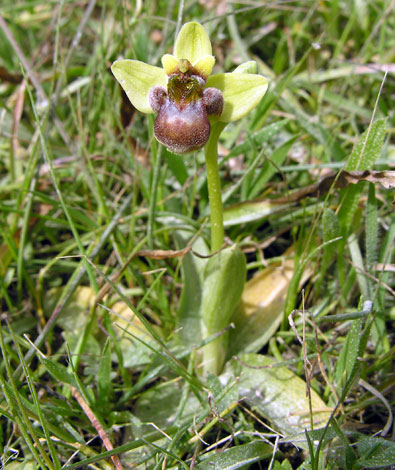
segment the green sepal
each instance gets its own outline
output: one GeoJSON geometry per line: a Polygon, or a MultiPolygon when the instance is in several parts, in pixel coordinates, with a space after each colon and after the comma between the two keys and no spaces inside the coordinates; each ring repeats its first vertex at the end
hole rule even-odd
{"type": "Polygon", "coordinates": [[[178,59],[188,59],[191,63],[193,65],[206,55],[212,56],[212,49],[210,40],[203,26],[196,22],[189,22],[184,24],[177,37],[174,50],[174,56],[178,59]]]}
{"type": "Polygon", "coordinates": [[[258,71],[258,69],[256,61],[248,61],[239,65],[232,73],[241,73],[256,74],[258,71]]]}
{"type": "Polygon", "coordinates": [[[223,74],[217,74],[209,77],[207,81],[207,87],[214,87],[218,89],[222,92],[224,99],[224,108],[219,120],[223,122],[229,122],[237,120],[243,117],[259,103],[267,90],[268,83],[265,77],[256,74],[242,73],[242,77],[240,73],[225,73],[223,74]]]}
{"type": "Polygon", "coordinates": [[[147,64],[143,62],[135,60],[119,60],[114,62],[111,68],[112,72],[126,93],[129,99],[135,108],[141,112],[149,114],[153,112],[148,97],[149,90],[156,85],[167,87],[167,73],[161,68],[147,64]]]}

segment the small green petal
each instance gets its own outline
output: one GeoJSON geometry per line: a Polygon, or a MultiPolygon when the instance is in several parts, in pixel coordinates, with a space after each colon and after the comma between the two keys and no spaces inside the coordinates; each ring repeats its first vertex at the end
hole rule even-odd
{"type": "Polygon", "coordinates": [[[224,109],[219,119],[221,122],[228,122],[238,120],[244,116],[258,104],[266,92],[268,85],[267,81],[263,76],[254,74],[226,73],[224,74],[217,74],[209,77],[206,86],[218,88],[223,93],[224,99],[224,109]]]}
{"type": "Polygon", "coordinates": [[[211,55],[207,55],[198,60],[197,62],[193,64],[193,66],[199,74],[199,75],[205,79],[207,79],[210,74],[211,74],[213,67],[215,63],[215,57],[211,55]]]}
{"type": "Polygon", "coordinates": [[[161,61],[164,69],[167,75],[170,75],[176,72],[178,68],[179,62],[177,58],[170,54],[166,54],[162,57],[161,61]]]}
{"type": "Polygon", "coordinates": [[[212,50],[210,40],[203,26],[196,22],[189,22],[184,25],[178,34],[174,50],[174,54],[177,59],[188,59],[193,66],[202,58],[208,55],[212,56],[212,50]]]}
{"type": "Polygon", "coordinates": [[[129,99],[135,108],[141,112],[146,113],[154,113],[148,101],[148,94],[150,89],[157,85],[167,88],[167,76],[165,71],[161,68],[146,64],[142,62],[134,60],[119,60],[114,62],[111,68],[112,72],[126,93],[129,99]]]}
{"type": "Polygon", "coordinates": [[[248,61],[239,65],[232,73],[245,73],[256,74],[258,70],[256,61],[248,61]]]}

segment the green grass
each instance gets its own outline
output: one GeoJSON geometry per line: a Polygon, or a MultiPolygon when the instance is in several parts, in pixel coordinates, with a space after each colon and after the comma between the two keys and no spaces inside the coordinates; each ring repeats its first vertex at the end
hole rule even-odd
{"type": "Polygon", "coordinates": [[[23,469],[197,468],[345,469],[388,468],[395,463],[392,415],[393,400],[394,242],[393,190],[365,180],[341,187],[335,184],[303,197],[302,190],[330,172],[365,170],[392,170],[395,162],[393,98],[394,94],[395,24],[391,1],[332,2],[298,1],[231,3],[227,8],[196,2],[4,2],[0,5],[0,302],[1,308],[0,429],[1,465],[8,470],[23,469]],[[237,328],[226,332],[229,341],[221,359],[226,365],[221,376],[202,374],[202,351],[209,351],[219,332],[207,338],[201,335],[199,318],[207,261],[186,250],[179,256],[157,259],[139,250],[183,250],[195,235],[193,251],[203,255],[209,253],[208,195],[203,151],[181,157],[170,153],[153,139],[153,118],[139,113],[127,102],[109,68],[121,56],[159,65],[161,56],[171,51],[179,19],[200,21],[209,33],[217,61],[214,72],[231,71],[244,60],[257,60],[259,72],[270,80],[269,90],[257,108],[240,121],[227,125],[221,137],[219,164],[223,194],[226,238],[236,243],[246,255],[248,283],[244,294],[256,304],[238,308],[232,318],[237,328]]]}

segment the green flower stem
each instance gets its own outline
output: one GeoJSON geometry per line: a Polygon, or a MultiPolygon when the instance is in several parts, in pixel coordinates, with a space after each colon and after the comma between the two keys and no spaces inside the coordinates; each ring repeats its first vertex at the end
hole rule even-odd
{"type": "Polygon", "coordinates": [[[211,251],[214,252],[218,250],[223,246],[224,240],[223,209],[222,205],[221,186],[218,167],[218,143],[219,137],[226,125],[225,123],[219,122],[212,124],[209,140],[205,146],[205,151],[206,167],[210,208],[211,230],[211,251]]]}
{"type": "MultiPolygon", "coordinates": [[[[148,223],[148,244],[150,249],[154,249],[154,238],[155,218],[157,199],[158,183],[159,185],[162,146],[157,143],[155,139],[152,139],[152,148],[154,157],[153,168],[153,174],[151,188],[151,196],[149,204],[148,223]]],[[[152,118],[152,130],[153,128],[154,121],[152,118]]]]}

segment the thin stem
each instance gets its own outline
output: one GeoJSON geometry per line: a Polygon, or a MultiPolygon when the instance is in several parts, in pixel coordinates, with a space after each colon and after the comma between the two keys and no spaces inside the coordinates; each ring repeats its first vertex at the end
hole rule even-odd
{"type": "Polygon", "coordinates": [[[218,250],[223,246],[224,240],[223,209],[222,205],[221,188],[218,166],[218,140],[220,135],[226,124],[218,122],[212,125],[210,137],[205,147],[205,151],[206,167],[210,208],[211,230],[211,251],[214,252],[218,250]]]}
{"type": "Polygon", "coordinates": [[[157,193],[159,181],[161,160],[162,146],[157,145],[155,141],[153,152],[155,156],[152,181],[151,188],[151,196],[149,204],[148,223],[148,244],[150,249],[154,249],[154,238],[155,216],[157,200],[157,193]]]}

